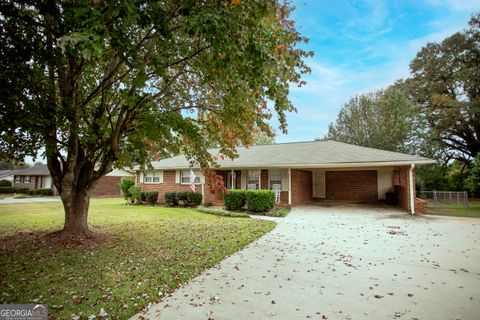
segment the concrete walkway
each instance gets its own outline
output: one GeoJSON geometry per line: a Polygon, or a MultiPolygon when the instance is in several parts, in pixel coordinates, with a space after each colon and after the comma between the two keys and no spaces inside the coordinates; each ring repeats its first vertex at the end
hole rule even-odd
{"type": "Polygon", "coordinates": [[[22,198],[16,199],[12,197],[1,199],[0,200],[0,204],[15,204],[24,203],[45,202],[57,202],[61,200],[59,196],[54,196],[50,197],[42,197],[22,198]]]}
{"type": "Polygon", "coordinates": [[[142,316],[148,319],[250,319],[474,319],[478,320],[480,315],[480,219],[450,218],[427,216],[409,216],[403,212],[391,209],[352,207],[306,207],[295,209],[271,232],[241,251],[234,254],[150,308],[146,313],[136,315],[133,319],[138,319],[142,316]]]}

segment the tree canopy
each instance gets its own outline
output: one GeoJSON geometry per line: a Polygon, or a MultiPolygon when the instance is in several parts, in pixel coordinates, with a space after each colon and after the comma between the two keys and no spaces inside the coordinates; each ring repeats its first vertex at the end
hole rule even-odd
{"type": "Polygon", "coordinates": [[[206,151],[209,141],[218,141],[223,155],[234,157],[237,144],[250,145],[254,142],[253,127],[267,132],[267,120],[277,114],[282,132],[287,128],[285,113],[296,110],[288,98],[290,83],[302,85],[301,75],[309,70],[302,59],[311,54],[298,48],[296,43],[305,41],[289,18],[292,8],[276,1],[126,1],[118,3],[86,0],[73,2],[42,1],[34,2],[17,0],[0,5],[0,63],[2,70],[0,77],[0,153],[20,160],[27,155],[34,156],[43,148],[54,184],[60,193],[66,212],[65,232],[86,233],[89,194],[98,179],[117,166],[131,165],[134,160],[143,166],[154,158],[180,152],[205,168],[213,163],[213,157],[206,151]],[[267,100],[272,102],[273,108],[267,107],[267,100]]]}
{"type": "Polygon", "coordinates": [[[480,13],[471,18],[468,29],[454,34],[439,43],[429,43],[421,49],[410,64],[411,76],[406,82],[414,102],[420,106],[422,115],[427,121],[428,128],[443,146],[449,158],[454,158],[464,162],[470,162],[480,151],[480,21],[480,13]]]}
{"type": "Polygon", "coordinates": [[[416,121],[415,111],[412,103],[401,90],[393,86],[385,90],[380,90],[353,97],[341,109],[336,120],[335,124],[330,124],[328,133],[326,138],[339,141],[369,147],[400,152],[409,152],[413,148],[416,141],[414,137],[414,132],[413,128],[416,121]]]}

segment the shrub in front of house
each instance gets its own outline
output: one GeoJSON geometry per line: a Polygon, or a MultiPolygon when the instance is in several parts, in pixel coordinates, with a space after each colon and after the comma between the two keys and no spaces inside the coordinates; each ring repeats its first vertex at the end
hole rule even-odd
{"type": "Polygon", "coordinates": [[[28,194],[33,195],[48,196],[52,196],[53,194],[53,190],[50,188],[41,188],[37,189],[33,189],[29,190],[28,194]]]}
{"type": "Polygon", "coordinates": [[[1,187],[0,188],[0,193],[12,193],[16,192],[13,190],[16,188],[5,186],[1,187]]]}
{"type": "Polygon", "coordinates": [[[129,188],[128,191],[130,193],[130,197],[132,201],[132,202],[141,203],[141,190],[139,187],[133,186],[129,188]]]}
{"type": "Polygon", "coordinates": [[[201,193],[197,193],[184,191],[181,191],[177,192],[166,192],[165,195],[165,202],[166,206],[172,207],[177,206],[197,206],[201,203],[202,199],[202,195],[201,193]]]}
{"type": "Polygon", "coordinates": [[[26,188],[7,187],[6,187],[0,187],[0,193],[15,193],[28,194],[30,189],[26,188]]]}
{"type": "Polygon", "coordinates": [[[154,191],[149,191],[151,192],[146,192],[144,193],[145,197],[145,201],[149,204],[151,205],[155,205],[157,203],[158,197],[158,192],[154,191]]]}
{"type": "Polygon", "coordinates": [[[231,190],[229,191],[224,193],[223,197],[224,199],[224,203],[227,210],[239,210],[243,208],[245,206],[246,202],[246,190],[231,190]]]}
{"type": "Polygon", "coordinates": [[[189,192],[187,195],[187,202],[189,205],[196,206],[200,205],[202,201],[202,194],[200,193],[189,192]]]}
{"type": "Polygon", "coordinates": [[[3,179],[4,180],[0,180],[0,187],[12,187],[12,183],[10,181],[3,179]]]}
{"type": "MultiPolygon", "coordinates": [[[[146,196],[146,192],[142,191],[141,190],[140,197],[142,203],[146,202],[147,198],[146,196]]],[[[158,194],[157,192],[157,196],[158,198],[158,194]]]]}
{"type": "Polygon", "coordinates": [[[165,196],[165,205],[169,207],[173,207],[178,205],[178,203],[176,197],[176,192],[166,192],[164,196],[165,196]]]}
{"type": "Polygon", "coordinates": [[[130,188],[134,186],[135,186],[135,182],[133,178],[125,177],[126,178],[122,178],[120,182],[120,188],[125,200],[129,200],[131,199],[131,195],[129,191],[130,188]]]}
{"type": "Polygon", "coordinates": [[[276,197],[274,192],[271,190],[247,190],[246,195],[246,199],[247,209],[254,212],[260,212],[265,211],[271,209],[275,206],[275,201],[276,197]]]}

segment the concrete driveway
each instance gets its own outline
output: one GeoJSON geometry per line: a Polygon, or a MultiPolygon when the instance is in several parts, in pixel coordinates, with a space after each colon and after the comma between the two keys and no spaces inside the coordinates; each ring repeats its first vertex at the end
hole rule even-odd
{"type": "Polygon", "coordinates": [[[461,218],[449,218],[429,216],[411,216],[394,209],[346,206],[342,207],[307,207],[295,209],[271,232],[193,280],[144,313],[131,318],[138,319],[140,315],[149,319],[383,319],[480,319],[480,220],[461,218]]]}

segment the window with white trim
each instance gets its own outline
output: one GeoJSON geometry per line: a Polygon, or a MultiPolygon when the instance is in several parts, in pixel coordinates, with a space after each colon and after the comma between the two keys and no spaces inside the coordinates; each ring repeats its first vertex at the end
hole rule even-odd
{"type": "Polygon", "coordinates": [[[31,179],[31,176],[25,176],[24,184],[25,183],[30,183],[31,179]]]}
{"type": "Polygon", "coordinates": [[[274,189],[282,190],[282,171],[280,170],[269,170],[269,185],[270,189],[274,189]]]}
{"type": "Polygon", "coordinates": [[[21,176],[15,176],[15,183],[20,183],[21,181],[21,176]]]}
{"type": "MultiPolygon", "coordinates": [[[[190,170],[181,170],[180,173],[180,180],[181,184],[190,184],[190,170]]],[[[194,184],[199,184],[201,183],[200,178],[200,171],[198,170],[193,170],[193,171],[195,175],[195,179],[194,184]]]]}
{"type": "Polygon", "coordinates": [[[247,178],[248,176],[247,183],[247,189],[252,190],[257,190],[259,189],[260,175],[260,170],[248,170],[248,173],[247,178]]]}
{"type": "Polygon", "coordinates": [[[163,171],[146,171],[144,175],[144,183],[161,183],[163,179],[162,178],[163,171]]]}

